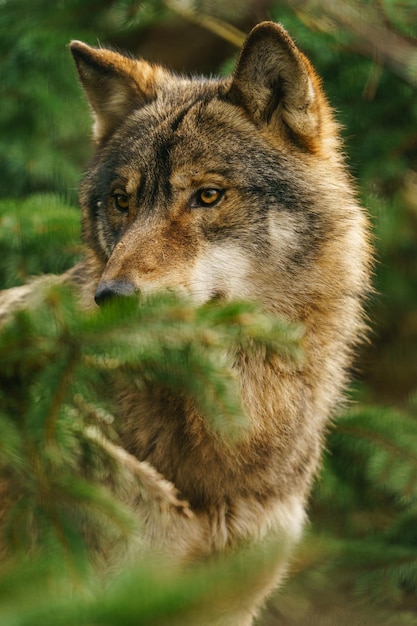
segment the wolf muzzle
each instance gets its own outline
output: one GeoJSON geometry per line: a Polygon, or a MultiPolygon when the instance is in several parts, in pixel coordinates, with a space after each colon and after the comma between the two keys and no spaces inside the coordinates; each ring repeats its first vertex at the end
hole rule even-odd
{"type": "Polygon", "coordinates": [[[138,291],[135,286],[128,279],[123,278],[113,280],[100,282],[97,289],[94,297],[96,304],[100,306],[115,297],[125,296],[131,296],[138,291]]]}

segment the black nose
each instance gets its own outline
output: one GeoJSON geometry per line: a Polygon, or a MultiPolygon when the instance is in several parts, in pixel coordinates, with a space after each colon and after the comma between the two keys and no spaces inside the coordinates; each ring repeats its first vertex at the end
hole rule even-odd
{"type": "Polygon", "coordinates": [[[131,296],[137,291],[135,286],[127,279],[122,278],[113,280],[100,282],[94,297],[95,301],[99,306],[106,302],[117,296],[131,296]]]}

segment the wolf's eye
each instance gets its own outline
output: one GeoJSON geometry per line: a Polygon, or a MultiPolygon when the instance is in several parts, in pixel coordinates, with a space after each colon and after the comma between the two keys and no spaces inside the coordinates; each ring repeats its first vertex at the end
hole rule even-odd
{"type": "Polygon", "coordinates": [[[127,194],[115,192],[112,196],[113,200],[113,205],[116,210],[120,212],[125,213],[129,210],[129,198],[127,194]]]}
{"type": "Polygon", "coordinates": [[[214,188],[204,188],[197,191],[193,199],[192,205],[198,207],[207,207],[216,205],[220,201],[224,194],[225,191],[214,188]]]}

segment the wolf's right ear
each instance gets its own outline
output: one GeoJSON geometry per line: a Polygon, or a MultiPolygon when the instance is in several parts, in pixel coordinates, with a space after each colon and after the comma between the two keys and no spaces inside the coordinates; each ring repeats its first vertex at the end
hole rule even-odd
{"type": "Polygon", "coordinates": [[[273,22],[265,22],[256,26],[249,34],[244,44],[233,75],[228,97],[233,103],[243,107],[257,124],[266,125],[273,131],[287,132],[288,137],[308,149],[314,151],[320,138],[322,116],[326,107],[319,80],[306,57],[301,53],[283,27],[273,22]]]}
{"type": "Polygon", "coordinates": [[[81,82],[94,115],[94,137],[97,142],[101,142],[108,137],[133,109],[142,106],[151,101],[156,97],[157,84],[165,72],[162,68],[153,66],[145,61],[133,59],[110,50],[91,47],[79,41],[72,41],[69,46],[75,61],[81,82]]]}

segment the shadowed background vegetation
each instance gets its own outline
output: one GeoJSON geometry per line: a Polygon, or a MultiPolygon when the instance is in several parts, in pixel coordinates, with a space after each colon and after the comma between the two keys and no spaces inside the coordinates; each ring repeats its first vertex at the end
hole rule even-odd
{"type": "MultiPolygon", "coordinates": [[[[76,188],[91,153],[89,111],[81,93],[66,44],[73,38],[92,44],[108,44],[187,73],[229,73],[245,33],[261,19],[281,21],[317,68],[342,126],[350,168],[373,224],[376,251],[375,292],[369,304],[370,340],[360,354],[349,394],[351,401],[330,432],[323,468],[311,501],[310,524],[304,542],[296,554],[288,584],[272,598],[259,623],[265,626],[417,625],[417,5],[415,0],[188,0],[63,0],[53,3],[42,0],[4,0],[0,4],[0,289],[23,284],[33,275],[66,270],[81,256],[76,188]]],[[[260,341],[296,354],[296,331],[268,325],[256,310],[242,308],[192,313],[187,304],[156,299],[147,311],[128,311],[124,329],[130,332],[139,320],[153,340],[141,345],[141,358],[133,362],[129,346],[111,346],[108,340],[119,321],[115,311],[99,322],[82,319],[67,291],[52,288],[29,313],[19,314],[0,335],[0,471],[0,497],[10,502],[6,540],[14,556],[0,561],[0,621],[1,625],[171,624],[208,589],[221,594],[224,579],[242,585],[242,565],[234,563],[190,578],[160,581],[146,568],[128,572],[110,588],[104,605],[99,582],[89,570],[82,529],[89,524],[117,537],[129,535],[135,523],[129,511],[98,485],[117,473],[117,463],[85,431],[93,423],[113,439],[112,405],[104,398],[110,359],[165,380],[217,408],[227,424],[237,416],[233,390],[222,380],[216,352],[228,336],[230,344],[255,330],[260,341]],[[189,372],[198,365],[199,378],[191,389],[189,372]],[[195,338],[196,352],[189,350],[195,338]]],[[[257,558],[248,556],[245,568],[256,572],[257,558]]]]}

